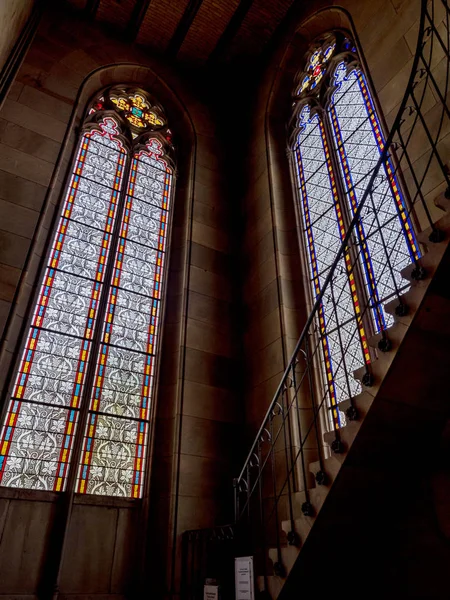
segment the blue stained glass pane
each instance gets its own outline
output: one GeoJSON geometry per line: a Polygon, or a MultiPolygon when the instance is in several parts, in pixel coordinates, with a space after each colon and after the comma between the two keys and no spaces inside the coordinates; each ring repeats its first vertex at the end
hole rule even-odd
{"type": "MultiPolygon", "coordinates": [[[[405,283],[400,274],[401,270],[420,255],[411,222],[407,216],[405,203],[391,162],[387,160],[383,171],[376,180],[373,192],[368,198],[361,212],[360,239],[366,239],[368,252],[361,257],[369,297],[375,305],[373,316],[378,330],[389,326],[393,321],[393,317],[384,312],[383,305],[397,290],[405,287],[405,283]]],[[[384,139],[365,78],[361,71],[354,69],[347,75],[345,62],[340,62],[335,71],[334,78],[337,86],[328,109],[348,203],[351,213],[356,210],[383,149],[384,139]]]]}
{"type": "MultiPolygon", "coordinates": [[[[339,250],[344,232],[338,216],[338,199],[333,190],[333,174],[331,164],[326,157],[326,141],[323,126],[318,115],[310,116],[309,107],[304,107],[300,119],[300,131],[295,148],[297,174],[305,244],[308,250],[312,295],[317,297],[339,250]]],[[[363,365],[365,361],[354,306],[357,297],[352,295],[345,256],[343,256],[332,280],[324,296],[318,318],[317,327],[322,340],[324,375],[324,381],[330,383],[328,392],[332,404],[336,404],[359,392],[359,383],[347,375],[363,365]]]]}

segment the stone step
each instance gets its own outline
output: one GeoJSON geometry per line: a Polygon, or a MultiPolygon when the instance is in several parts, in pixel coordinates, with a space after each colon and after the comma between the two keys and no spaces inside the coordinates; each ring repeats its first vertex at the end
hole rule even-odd
{"type": "Polygon", "coordinates": [[[427,246],[431,245],[435,245],[435,242],[433,240],[433,231],[434,233],[437,229],[443,237],[443,240],[448,239],[448,234],[450,227],[450,213],[446,212],[439,220],[434,223],[434,227],[429,227],[416,235],[419,242],[427,246]]]}
{"type": "Polygon", "coordinates": [[[339,408],[345,413],[350,406],[353,406],[356,410],[357,415],[356,418],[357,421],[361,421],[365,416],[370,408],[373,401],[373,396],[366,391],[364,391],[352,398],[352,403],[350,400],[346,400],[339,403],[339,408]]]}
{"type": "MultiPolygon", "coordinates": [[[[376,357],[369,367],[374,380],[371,385],[364,385],[363,378],[367,371],[366,366],[354,371],[354,378],[362,382],[362,392],[352,399],[340,403],[339,408],[345,413],[352,405],[356,410],[355,420],[348,420],[346,425],[339,429],[338,436],[342,445],[340,452],[333,452],[321,461],[310,462],[308,469],[314,476],[322,469],[326,475],[325,483],[308,490],[309,500],[312,507],[311,515],[303,515],[301,508],[307,497],[306,492],[297,492],[293,500],[295,507],[293,520],[282,520],[281,527],[288,540],[293,538],[289,535],[293,529],[297,536],[292,545],[283,544],[280,549],[284,572],[282,576],[274,574],[267,577],[267,590],[273,599],[277,598],[314,524],[315,520],[338,476],[346,456],[359,432],[363,421],[369,412],[380,387],[403,341],[416,312],[420,307],[429,286],[445,252],[450,238],[450,199],[443,194],[435,200],[436,206],[448,212],[436,223],[436,228],[443,232],[441,241],[435,243],[429,240],[433,228],[423,232],[417,237],[425,247],[423,256],[418,262],[418,266],[424,269],[424,277],[420,280],[413,279],[412,273],[417,265],[410,265],[402,271],[402,276],[412,283],[399,297],[385,304],[386,313],[394,316],[395,322],[385,332],[385,336],[389,341],[389,347],[385,352],[379,347],[383,337],[380,333],[372,336],[367,341],[374,350],[376,357]],[[405,314],[397,310],[399,304],[408,308],[405,314]]],[[[323,434],[324,442],[331,448],[336,436],[335,431],[323,434]]],[[[273,564],[279,562],[280,557],[277,548],[270,548],[268,555],[273,564]]],[[[404,355],[400,353],[399,359],[404,355]]]]}
{"type": "MultiPolygon", "coordinates": [[[[299,554],[300,550],[297,546],[290,545],[280,547],[281,553],[281,562],[284,569],[284,576],[281,576],[280,579],[286,579],[294,564],[299,554]]],[[[268,552],[269,558],[274,566],[279,560],[278,550],[275,548],[270,548],[268,552]]]]}
{"type": "Polygon", "coordinates": [[[266,578],[266,583],[263,576],[256,576],[256,586],[257,592],[261,592],[265,590],[270,596],[273,599],[277,598],[280,593],[283,586],[285,580],[280,578],[273,575],[268,575],[266,578]]]}
{"type": "MultiPolygon", "coordinates": [[[[306,516],[302,514],[302,515],[295,519],[294,520],[294,530],[298,537],[297,548],[301,547],[304,543],[313,525],[314,521],[314,517],[306,516]]],[[[282,531],[286,532],[286,539],[292,530],[292,524],[290,520],[283,520],[281,524],[282,531]]]]}
{"type": "Polygon", "coordinates": [[[418,266],[422,268],[424,272],[422,280],[415,278],[416,269],[416,265],[411,264],[401,270],[401,276],[408,281],[415,287],[428,287],[429,283],[432,279],[437,268],[448,244],[448,240],[446,237],[442,242],[436,243],[432,243],[428,242],[426,246],[426,250],[422,256],[418,261],[418,266]]]}
{"type": "Polygon", "coordinates": [[[349,422],[338,430],[338,438],[340,441],[340,447],[339,451],[333,448],[334,443],[337,438],[336,433],[333,431],[325,433],[323,437],[325,443],[330,446],[333,456],[341,463],[345,460],[345,456],[352,444],[361,426],[361,422],[353,421],[349,422]]]}
{"type": "MultiPolygon", "coordinates": [[[[434,200],[434,204],[439,208],[445,211],[450,211],[450,188],[444,180],[440,185],[438,189],[439,190],[434,200]]],[[[445,171],[446,169],[447,174],[450,174],[450,160],[444,165],[445,171]]]]}
{"type": "Polygon", "coordinates": [[[421,287],[411,286],[408,290],[401,295],[399,299],[392,300],[384,305],[385,312],[394,316],[395,321],[402,323],[407,326],[409,326],[413,317],[421,303],[424,296],[425,286],[421,287]],[[400,303],[405,310],[405,314],[401,314],[398,310],[400,303]]]}
{"type": "MultiPolygon", "coordinates": [[[[300,505],[300,515],[293,519],[294,526],[294,530],[298,537],[297,542],[293,545],[301,546],[305,541],[314,522],[315,518],[319,512],[330,490],[330,486],[318,486],[309,490],[308,496],[312,509],[311,514],[307,515],[303,514],[301,510],[302,505],[300,505]]],[[[286,539],[289,540],[292,529],[292,523],[290,519],[282,521],[281,526],[282,531],[286,534],[286,539]]]]}
{"type": "Polygon", "coordinates": [[[369,346],[377,350],[378,360],[390,354],[390,362],[392,361],[393,355],[398,349],[402,342],[407,330],[407,326],[400,322],[396,322],[391,326],[384,330],[383,335],[381,332],[367,338],[369,346]],[[388,349],[383,351],[383,344],[385,339],[387,339],[389,343],[388,349]]]}
{"type": "Polygon", "coordinates": [[[435,206],[439,208],[445,212],[450,212],[450,194],[444,189],[443,189],[440,194],[437,195],[434,201],[435,206]]]}
{"type": "MultiPolygon", "coordinates": [[[[334,456],[324,459],[322,462],[323,471],[325,472],[326,476],[325,487],[330,487],[340,469],[340,464],[334,456]]],[[[321,470],[321,461],[316,461],[309,464],[309,471],[315,475],[321,470]]]]}

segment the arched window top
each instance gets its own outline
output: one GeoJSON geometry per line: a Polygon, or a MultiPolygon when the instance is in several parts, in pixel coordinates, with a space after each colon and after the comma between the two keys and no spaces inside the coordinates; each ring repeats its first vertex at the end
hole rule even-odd
{"type": "Polygon", "coordinates": [[[311,45],[305,60],[304,66],[297,76],[295,81],[294,96],[297,100],[314,99],[322,101],[326,95],[327,88],[334,73],[336,65],[340,63],[344,63],[352,68],[359,65],[359,60],[355,44],[348,34],[338,30],[324,34],[316,39],[311,45]]]}
{"type": "Polygon", "coordinates": [[[166,168],[174,168],[175,162],[175,151],[172,139],[172,132],[169,127],[167,118],[162,107],[145,91],[139,88],[119,86],[113,86],[104,90],[95,97],[89,105],[83,127],[83,131],[100,131],[121,142],[123,150],[128,151],[146,153],[159,163],[165,163],[166,168]]]}
{"type": "MultiPolygon", "coordinates": [[[[338,30],[323,34],[312,43],[294,83],[293,96],[293,111],[290,123],[290,139],[303,235],[310,277],[310,292],[313,300],[321,294],[330,268],[346,235],[347,228],[358,211],[371,175],[379,160],[385,144],[381,123],[355,43],[346,32],[338,30]]],[[[360,212],[350,247],[341,256],[318,312],[318,326],[322,347],[323,378],[335,427],[340,426],[343,418],[337,405],[359,392],[359,385],[353,377],[353,372],[371,362],[371,356],[366,336],[385,330],[394,320],[384,307],[404,286],[400,272],[420,255],[408,209],[394,165],[393,158],[387,157],[379,174],[376,186],[360,212]],[[360,307],[367,307],[363,314],[360,307]]]]}
{"type": "Polygon", "coordinates": [[[143,492],[155,375],[157,371],[161,306],[166,275],[170,203],[174,185],[174,148],[165,112],[144,90],[122,86],[103,89],[88,106],[60,212],[48,251],[34,308],[11,390],[11,397],[1,433],[0,456],[0,486],[60,491],[69,489],[84,493],[140,498],[143,492]]]}
{"type": "Polygon", "coordinates": [[[97,140],[104,145],[125,152],[127,146],[126,141],[121,134],[120,126],[117,120],[111,116],[101,115],[99,119],[89,127],[86,128],[86,137],[93,140],[97,140]]]}

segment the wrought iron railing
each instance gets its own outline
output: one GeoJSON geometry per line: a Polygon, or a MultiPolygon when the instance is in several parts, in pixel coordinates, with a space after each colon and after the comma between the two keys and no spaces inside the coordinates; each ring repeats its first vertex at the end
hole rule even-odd
{"type": "MultiPolygon", "coordinates": [[[[422,0],[418,41],[411,72],[403,99],[376,166],[364,176],[365,188],[341,246],[316,298],[313,308],[240,473],[234,482],[235,500],[235,523],[231,528],[235,545],[232,550],[255,555],[256,573],[262,577],[262,588],[267,589],[267,576],[272,572],[267,551],[270,547],[276,549],[273,571],[280,576],[284,574],[281,550],[285,534],[280,527],[282,521],[291,523],[285,540],[290,544],[298,544],[295,520],[301,514],[314,515],[309,491],[314,485],[327,483],[324,462],[330,450],[323,442],[323,434],[330,429],[334,431],[333,452],[338,453],[343,451],[340,435],[342,425],[357,418],[354,381],[357,377],[367,386],[373,385],[371,363],[378,355],[371,350],[371,356],[357,373],[348,371],[345,358],[352,346],[361,343],[357,318],[352,329],[347,328],[345,340],[340,338],[342,360],[334,366],[334,376],[341,375],[349,391],[341,421],[329,417],[331,411],[341,410],[330,396],[330,387],[324,379],[322,338],[326,334],[320,321],[320,314],[324,301],[331,301],[333,321],[339,325],[340,316],[336,294],[339,290],[335,282],[344,257],[348,273],[360,277],[360,256],[364,246],[358,231],[362,216],[372,210],[376,217],[377,205],[375,199],[386,176],[385,166],[388,161],[403,187],[408,200],[405,210],[407,218],[421,231],[430,228],[429,243],[439,243],[443,236],[435,224],[441,214],[434,204],[434,199],[442,193],[450,200],[450,172],[448,168],[450,156],[450,99],[449,90],[450,68],[450,8],[447,0],[422,0]],[[308,467],[314,461],[318,466],[315,473],[310,473],[308,467]]],[[[184,551],[184,599],[201,598],[199,585],[208,573],[207,565],[192,561],[192,556],[212,533],[186,532],[184,551]]],[[[382,301],[394,303],[397,316],[407,315],[408,309],[402,298],[408,283],[393,269],[390,251],[395,245],[391,237],[388,244],[384,244],[384,275],[391,280],[393,293],[382,301]]],[[[379,299],[371,296],[370,289],[366,300],[360,307],[360,322],[367,322],[371,313],[379,307],[379,299]]],[[[378,352],[386,352],[391,348],[388,325],[378,329],[378,352]]],[[[421,279],[424,275],[416,253],[411,277],[421,279]]],[[[382,236],[393,235],[388,223],[378,223],[377,230],[382,236]]],[[[405,231],[398,231],[398,244],[405,231]]]]}

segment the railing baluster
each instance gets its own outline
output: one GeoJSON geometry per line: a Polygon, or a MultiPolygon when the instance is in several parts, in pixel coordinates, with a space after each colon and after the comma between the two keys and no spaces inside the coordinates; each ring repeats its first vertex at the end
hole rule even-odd
{"type": "Polygon", "coordinates": [[[279,512],[278,510],[279,506],[276,479],[277,474],[276,472],[275,451],[274,440],[273,419],[275,415],[272,415],[270,422],[270,432],[271,438],[270,457],[271,471],[273,495],[275,520],[275,533],[277,556],[277,561],[274,565],[274,570],[275,574],[281,576],[283,573],[283,567],[279,525],[279,512]]]}
{"type": "MultiPolygon", "coordinates": [[[[262,549],[262,566],[264,586],[264,590],[268,590],[268,578],[267,569],[265,557],[264,555],[267,544],[266,541],[265,518],[264,504],[263,487],[263,477],[260,476],[258,481],[259,499],[259,507],[260,525],[259,529],[260,535],[260,549],[262,549]]],[[[258,464],[260,468],[262,455],[261,454],[261,442],[258,445],[258,464]]]]}
{"type": "Polygon", "coordinates": [[[440,155],[437,151],[437,143],[433,139],[430,132],[425,120],[421,112],[413,91],[412,90],[410,96],[417,111],[427,137],[432,149],[432,153],[436,160],[439,166],[443,176],[446,182],[447,186],[450,186],[450,177],[447,171],[444,163],[440,155]]]}
{"type": "Polygon", "coordinates": [[[407,149],[400,128],[397,133],[403,151],[402,154],[406,159],[407,164],[413,179],[417,191],[415,196],[413,199],[413,205],[414,203],[414,198],[418,196],[422,207],[424,211],[427,218],[428,223],[431,227],[435,228],[435,226],[431,216],[431,214],[424,198],[421,187],[407,149]]]}
{"type": "MultiPolygon", "coordinates": [[[[292,544],[296,541],[295,532],[295,526],[293,504],[293,494],[296,490],[295,479],[295,471],[294,466],[295,460],[293,454],[292,425],[291,418],[291,409],[293,405],[293,400],[291,403],[289,391],[293,386],[291,385],[294,380],[291,374],[291,380],[287,379],[283,395],[286,413],[287,417],[283,425],[284,435],[285,461],[288,501],[288,505],[290,524],[290,534],[288,538],[289,543],[292,544]]],[[[296,393],[294,388],[295,409],[298,410],[296,393]]],[[[296,370],[293,367],[292,371],[296,370]]]]}
{"type": "Polygon", "coordinates": [[[306,368],[308,375],[309,397],[310,395],[311,406],[313,417],[314,430],[318,457],[320,468],[318,472],[315,475],[316,482],[320,485],[325,484],[327,479],[326,473],[324,467],[323,453],[322,444],[319,431],[318,419],[320,415],[320,410],[316,403],[315,383],[313,379],[313,364],[314,358],[311,353],[310,342],[310,334],[305,337],[305,356],[306,368]]]}
{"type": "MultiPolygon", "coordinates": [[[[305,501],[302,505],[302,510],[303,514],[312,516],[312,507],[309,494],[307,473],[306,471],[307,467],[303,449],[304,439],[302,433],[302,427],[300,409],[297,402],[296,409],[298,417],[297,422],[297,431],[299,439],[299,445],[302,450],[300,453],[301,469],[301,473],[303,484],[303,489],[305,496],[305,501]]],[[[295,397],[297,400],[297,388],[298,388],[295,370],[296,363],[294,363],[292,367],[292,377],[295,397]]]]}

